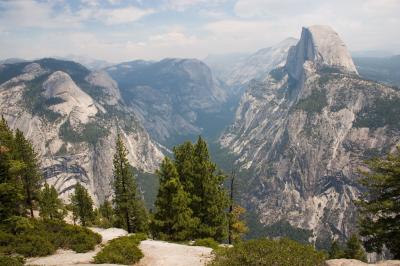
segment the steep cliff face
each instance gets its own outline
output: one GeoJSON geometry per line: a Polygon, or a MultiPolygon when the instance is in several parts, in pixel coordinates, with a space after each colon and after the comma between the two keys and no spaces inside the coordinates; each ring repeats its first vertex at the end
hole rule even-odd
{"type": "Polygon", "coordinates": [[[394,149],[395,145],[400,143],[400,122],[393,118],[400,109],[400,92],[392,88],[360,78],[343,43],[333,30],[325,26],[315,26],[303,29],[301,38],[297,45],[291,49],[285,66],[272,70],[265,80],[251,83],[244,95],[237,110],[235,122],[219,140],[224,147],[231,149],[238,157],[237,163],[253,171],[254,175],[247,192],[248,204],[256,208],[263,224],[271,224],[281,220],[287,220],[294,226],[313,230],[315,239],[319,244],[325,239],[348,236],[353,230],[357,220],[353,201],[359,196],[360,188],[356,182],[359,177],[358,169],[364,166],[363,160],[372,156],[383,154],[394,149]]]}
{"type": "Polygon", "coordinates": [[[201,120],[201,115],[216,113],[221,110],[221,105],[227,101],[229,94],[217,80],[213,76],[210,70],[205,64],[198,60],[192,59],[165,59],[159,62],[137,61],[129,62],[110,67],[106,69],[110,76],[117,81],[124,99],[127,104],[134,109],[138,117],[145,127],[154,138],[161,142],[165,143],[172,138],[188,135],[203,134],[203,128],[199,120],[201,120]]]}
{"type": "Polygon", "coordinates": [[[5,80],[0,86],[0,114],[4,116],[12,128],[19,128],[33,143],[39,155],[46,180],[49,184],[54,184],[63,199],[67,199],[72,190],[75,183],[80,182],[88,188],[95,201],[101,201],[106,197],[111,195],[112,169],[112,159],[115,149],[115,139],[118,131],[122,134],[129,153],[129,161],[134,167],[149,172],[155,170],[163,155],[135,117],[133,111],[119,102],[120,98],[118,87],[110,78],[100,73],[91,73],[81,65],[71,62],[49,59],[44,59],[33,62],[8,65],[2,65],[0,72],[0,79],[5,80]]]}

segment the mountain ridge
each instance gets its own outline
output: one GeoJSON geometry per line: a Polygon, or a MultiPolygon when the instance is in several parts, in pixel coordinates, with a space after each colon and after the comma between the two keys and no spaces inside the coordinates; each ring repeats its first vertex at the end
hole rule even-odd
{"type": "Polygon", "coordinates": [[[101,202],[111,195],[112,169],[112,154],[115,147],[115,139],[118,132],[122,135],[129,152],[128,161],[135,167],[148,172],[153,172],[157,167],[163,156],[158,144],[152,140],[136,118],[133,111],[118,101],[99,103],[108,87],[96,87],[85,79],[91,72],[81,65],[73,62],[50,59],[42,59],[31,62],[3,66],[0,70],[0,76],[8,80],[0,84],[0,112],[8,122],[11,128],[19,128],[33,143],[41,159],[40,161],[46,182],[55,186],[63,199],[67,201],[76,181],[86,185],[95,202],[101,202]]]}
{"type": "MultiPolygon", "coordinates": [[[[285,67],[274,69],[264,80],[251,82],[243,96],[236,112],[235,121],[220,139],[221,146],[231,150],[237,157],[236,163],[244,169],[250,169],[254,175],[247,183],[251,184],[247,189],[245,200],[248,207],[256,210],[262,223],[270,225],[282,220],[287,220],[293,226],[313,231],[312,239],[320,247],[324,247],[333,238],[344,239],[355,230],[356,218],[356,209],[354,201],[362,191],[356,180],[361,177],[357,169],[364,166],[363,160],[374,155],[381,155],[395,148],[400,142],[400,126],[388,118],[395,114],[390,111],[400,99],[400,93],[392,88],[360,78],[354,70],[350,56],[341,49],[325,47],[330,53],[326,63],[323,56],[316,56],[319,48],[313,45],[307,29],[303,29],[302,38],[289,54],[285,67]]],[[[329,28],[326,32],[328,41],[334,35],[329,28]]],[[[341,43],[341,39],[330,44],[341,43]]]]}

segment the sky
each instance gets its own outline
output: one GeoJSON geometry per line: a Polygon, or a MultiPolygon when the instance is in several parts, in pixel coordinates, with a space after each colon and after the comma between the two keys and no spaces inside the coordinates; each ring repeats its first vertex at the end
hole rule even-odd
{"type": "Polygon", "coordinates": [[[0,0],[0,59],[15,58],[33,59],[44,57],[78,55],[115,62],[143,59],[157,60],[168,57],[185,57],[202,59],[211,54],[238,53],[249,53],[275,44],[288,37],[299,38],[302,27],[317,24],[327,24],[337,31],[351,51],[382,50],[400,54],[400,0],[0,0]]]}

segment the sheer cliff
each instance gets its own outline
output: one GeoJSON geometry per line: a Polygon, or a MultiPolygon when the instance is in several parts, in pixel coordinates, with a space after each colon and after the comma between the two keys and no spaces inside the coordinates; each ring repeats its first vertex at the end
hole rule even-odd
{"type": "Polygon", "coordinates": [[[287,220],[294,226],[312,230],[314,240],[320,245],[326,239],[348,236],[355,229],[356,219],[356,211],[354,203],[362,189],[357,183],[359,176],[358,168],[363,168],[365,159],[391,151],[400,141],[400,122],[396,117],[400,111],[400,92],[394,88],[360,78],[345,45],[336,32],[327,26],[313,26],[303,29],[300,41],[291,48],[285,66],[274,69],[264,80],[251,82],[243,96],[236,112],[235,121],[220,139],[221,145],[231,150],[237,157],[237,163],[243,168],[251,170],[254,174],[252,180],[245,180],[248,184],[246,195],[248,205],[255,208],[263,224],[272,224],[281,220],[287,220]]]}

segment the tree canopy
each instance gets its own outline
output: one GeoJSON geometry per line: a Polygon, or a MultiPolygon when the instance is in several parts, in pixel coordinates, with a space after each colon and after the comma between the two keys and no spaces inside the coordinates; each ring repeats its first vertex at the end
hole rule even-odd
{"type": "Polygon", "coordinates": [[[383,247],[386,246],[396,259],[400,259],[400,167],[400,147],[398,147],[397,152],[390,154],[385,158],[376,158],[368,161],[369,170],[362,173],[366,176],[361,182],[367,190],[365,194],[358,203],[361,215],[360,226],[360,234],[365,238],[364,245],[368,251],[372,251],[381,252],[383,247]]]}
{"type": "Polygon", "coordinates": [[[148,229],[148,216],[143,201],[139,195],[135,177],[132,171],[132,168],[129,163],[127,157],[128,153],[120,134],[118,134],[116,142],[116,150],[113,161],[113,173],[114,181],[113,185],[114,191],[114,201],[117,224],[129,232],[146,232],[148,229]]]}
{"type": "Polygon", "coordinates": [[[200,136],[196,143],[186,142],[181,145],[174,147],[174,160],[165,159],[158,172],[160,179],[160,187],[157,198],[156,203],[155,224],[160,226],[161,233],[168,235],[173,238],[179,235],[179,238],[205,238],[210,237],[220,241],[224,240],[227,235],[227,229],[228,223],[226,209],[229,203],[226,191],[222,186],[225,176],[218,172],[215,164],[211,161],[206,142],[200,136]],[[173,232],[165,226],[172,223],[179,230],[173,232]],[[178,206],[171,207],[171,200],[176,202],[178,206]],[[168,208],[175,208],[173,212],[168,208]]]}

